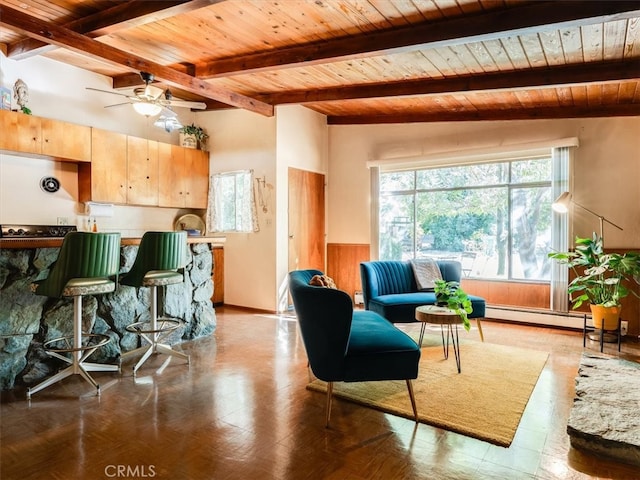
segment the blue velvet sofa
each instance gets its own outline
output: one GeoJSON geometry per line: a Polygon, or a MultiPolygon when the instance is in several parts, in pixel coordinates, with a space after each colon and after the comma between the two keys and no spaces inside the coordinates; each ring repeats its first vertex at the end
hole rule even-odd
{"type": "MultiPolygon", "coordinates": [[[[360,269],[364,303],[365,309],[375,312],[394,323],[415,322],[415,308],[424,305],[435,304],[435,294],[431,291],[420,291],[417,286],[412,266],[409,261],[372,261],[360,263],[360,269]]],[[[461,281],[462,267],[460,261],[437,261],[443,279],[447,281],[461,281]]],[[[481,318],[485,317],[486,304],[485,299],[469,294],[473,310],[468,318],[481,318]]]]}

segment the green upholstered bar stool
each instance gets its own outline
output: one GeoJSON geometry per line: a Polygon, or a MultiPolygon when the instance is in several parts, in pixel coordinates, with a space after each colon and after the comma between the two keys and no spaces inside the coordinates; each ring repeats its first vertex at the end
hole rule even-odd
{"type": "Polygon", "coordinates": [[[36,294],[51,297],[73,297],[74,302],[73,323],[73,335],[49,340],[43,345],[47,354],[71,364],[66,368],[27,391],[27,397],[73,374],[78,374],[95,387],[99,396],[100,388],[88,371],[119,371],[120,366],[85,362],[87,358],[98,348],[109,342],[110,337],[106,335],[86,333],[82,333],[82,314],[83,296],[110,293],[116,289],[120,262],[120,233],[104,233],[70,232],[64,238],[58,257],[46,279],[39,280],[31,284],[32,291],[36,294]]]}
{"type": "Polygon", "coordinates": [[[146,232],[143,236],[133,266],[129,272],[121,276],[120,284],[135,287],[150,287],[150,321],[140,321],[126,326],[127,331],[137,334],[149,344],[143,355],[133,368],[134,376],[143,363],[155,352],[186,359],[189,364],[189,355],[173,350],[170,345],[163,343],[165,338],[182,324],[180,320],[158,316],[158,287],[180,283],[184,282],[183,273],[179,270],[184,269],[187,243],[187,234],[184,230],[177,232],[146,232]]]}

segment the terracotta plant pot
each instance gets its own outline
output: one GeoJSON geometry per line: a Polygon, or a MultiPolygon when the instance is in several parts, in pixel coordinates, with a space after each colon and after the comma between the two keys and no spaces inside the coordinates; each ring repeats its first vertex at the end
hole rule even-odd
{"type": "Polygon", "coordinates": [[[618,328],[618,324],[621,313],[621,306],[605,307],[601,305],[590,304],[594,328],[601,330],[615,330],[618,328]]]}

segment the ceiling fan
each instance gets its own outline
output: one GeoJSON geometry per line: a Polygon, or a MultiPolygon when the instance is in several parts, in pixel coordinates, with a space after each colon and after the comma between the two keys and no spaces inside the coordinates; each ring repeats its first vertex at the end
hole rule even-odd
{"type": "Polygon", "coordinates": [[[154,81],[154,75],[148,72],[140,72],[140,75],[145,84],[145,87],[138,87],[133,90],[133,95],[112,91],[103,90],[90,87],[85,87],[89,90],[97,91],[126,97],[129,101],[107,106],[105,108],[128,104],[131,104],[136,112],[147,117],[158,115],[162,110],[167,110],[175,115],[170,108],[175,107],[184,107],[194,109],[206,109],[206,104],[202,102],[197,102],[178,100],[173,97],[169,89],[164,90],[150,84],[154,81]]]}

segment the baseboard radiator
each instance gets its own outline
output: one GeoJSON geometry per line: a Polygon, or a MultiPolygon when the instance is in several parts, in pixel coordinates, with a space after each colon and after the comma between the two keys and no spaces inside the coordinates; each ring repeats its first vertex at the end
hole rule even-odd
{"type": "Polygon", "coordinates": [[[553,327],[559,327],[577,329],[583,329],[583,314],[578,312],[560,313],[562,312],[554,312],[547,310],[531,310],[492,305],[487,305],[485,317],[488,319],[492,319],[553,327]]]}

